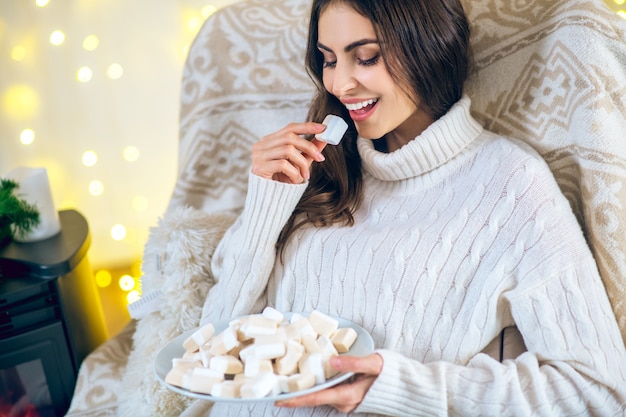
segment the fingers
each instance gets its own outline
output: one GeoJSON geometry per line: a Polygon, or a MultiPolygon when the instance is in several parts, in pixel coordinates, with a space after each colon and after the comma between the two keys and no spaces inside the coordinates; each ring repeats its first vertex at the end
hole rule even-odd
{"type": "Polygon", "coordinates": [[[382,357],[379,354],[375,353],[364,357],[358,357],[347,355],[337,356],[330,359],[330,365],[335,369],[341,372],[353,372],[357,374],[363,374],[376,376],[379,375],[382,369],[383,363],[382,357]]]}
{"type": "Polygon", "coordinates": [[[270,179],[277,179],[284,182],[301,183],[309,179],[310,175],[309,168],[313,161],[321,162],[325,159],[321,152],[325,145],[318,140],[309,141],[301,136],[318,133],[324,130],[325,126],[321,124],[309,122],[310,123],[293,123],[274,133],[264,137],[252,147],[252,172],[256,175],[270,179]]]}
{"type": "Polygon", "coordinates": [[[301,407],[313,407],[323,405],[329,405],[342,412],[347,413],[352,411],[360,404],[368,390],[375,380],[375,376],[368,376],[360,375],[353,383],[341,384],[329,389],[318,391],[313,393],[283,401],[276,402],[277,406],[290,408],[301,407]]]}
{"type": "Polygon", "coordinates": [[[332,367],[342,372],[354,372],[356,376],[353,382],[341,384],[329,389],[316,392],[276,403],[277,406],[286,407],[313,407],[321,405],[330,405],[342,412],[347,413],[354,410],[362,401],[370,387],[382,370],[383,360],[379,354],[375,353],[364,357],[358,357],[346,355],[333,357],[330,362],[332,367]]]}

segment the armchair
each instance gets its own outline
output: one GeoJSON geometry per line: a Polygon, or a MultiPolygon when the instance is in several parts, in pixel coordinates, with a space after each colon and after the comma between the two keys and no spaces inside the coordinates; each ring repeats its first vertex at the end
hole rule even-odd
{"type": "MultiPolygon", "coordinates": [[[[291,121],[304,121],[313,86],[302,68],[309,0],[243,0],[219,10],[204,23],[189,52],[182,81],[178,178],[167,211],[152,232],[145,248],[142,283],[144,294],[160,290],[160,308],[135,322],[93,352],[83,363],[68,416],[178,415],[191,401],[161,387],[152,373],[152,359],[161,346],[173,337],[198,325],[203,296],[211,285],[210,256],[221,235],[242,208],[245,196],[251,143],[291,121]]],[[[488,129],[522,139],[543,154],[573,208],[593,250],[623,335],[626,339],[626,211],[626,89],[622,81],[626,76],[626,23],[597,0],[502,2],[466,0],[464,5],[472,23],[473,72],[465,90],[472,99],[473,113],[488,129]]],[[[507,329],[500,340],[496,340],[485,349],[497,358],[513,357],[523,349],[523,343],[513,329],[507,329]]]]}

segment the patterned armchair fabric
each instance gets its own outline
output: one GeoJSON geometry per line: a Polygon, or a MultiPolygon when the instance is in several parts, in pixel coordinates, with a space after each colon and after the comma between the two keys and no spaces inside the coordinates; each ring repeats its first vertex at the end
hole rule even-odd
{"type": "MultiPolygon", "coordinates": [[[[626,143],[626,27],[626,23],[607,9],[601,0],[497,2],[492,0],[463,0],[473,28],[474,67],[467,89],[473,103],[473,112],[487,129],[522,139],[537,149],[546,159],[573,208],[594,252],[623,335],[626,339],[626,143]]],[[[303,69],[303,57],[310,0],[247,0],[225,7],[209,18],[197,36],[189,54],[184,71],[181,97],[179,170],[177,182],[168,210],[186,206],[211,214],[220,212],[237,213],[242,207],[246,191],[251,145],[260,137],[292,121],[304,121],[313,86],[303,69]]],[[[87,357],[83,364],[69,416],[114,415],[121,373],[131,350],[132,327],[87,357]]],[[[146,378],[154,378],[150,369],[146,369],[146,378]]]]}

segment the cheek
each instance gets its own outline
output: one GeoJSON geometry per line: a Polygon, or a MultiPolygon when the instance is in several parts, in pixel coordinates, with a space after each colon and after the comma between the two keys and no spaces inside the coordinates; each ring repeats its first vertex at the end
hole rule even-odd
{"type": "Polygon", "coordinates": [[[324,70],[322,76],[322,81],[325,88],[328,92],[332,94],[332,75],[330,71],[324,70]]]}

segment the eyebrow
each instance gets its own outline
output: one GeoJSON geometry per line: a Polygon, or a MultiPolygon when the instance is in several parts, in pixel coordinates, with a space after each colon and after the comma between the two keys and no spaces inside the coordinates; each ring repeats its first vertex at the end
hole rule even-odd
{"type": "MultiPolygon", "coordinates": [[[[344,52],[349,52],[357,47],[369,44],[379,44],[378,40],[374,39],[362,39],[351,43],[344,48],[344,52]]],[[[332,49],[326,46],[319,42],[318,41],[317,46],[318,48],[332,53],[334,52],[332,49]]]]}

